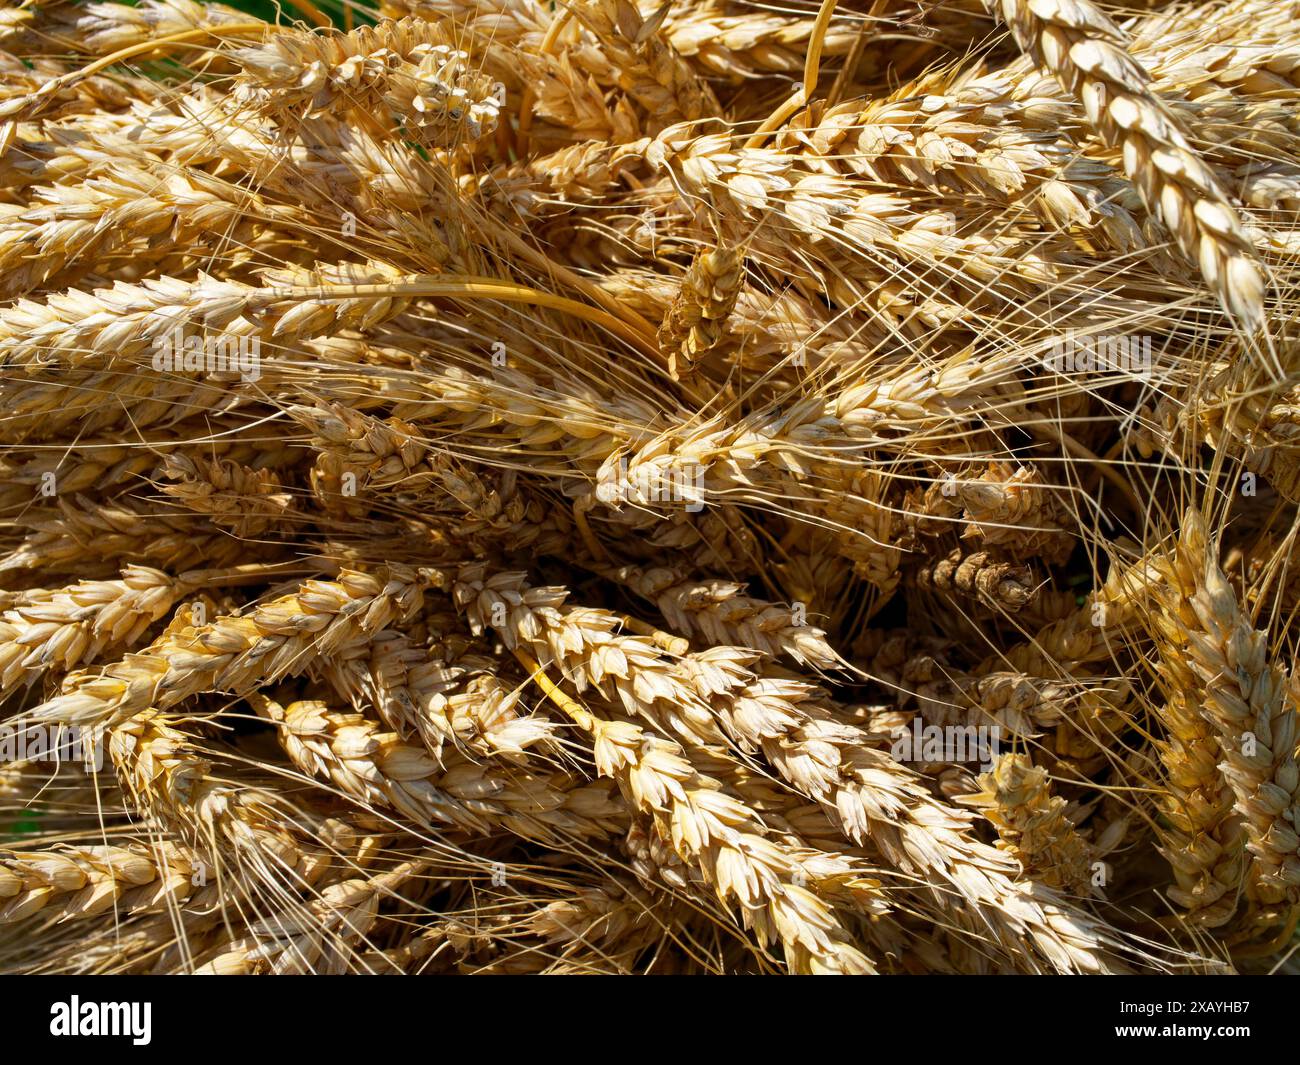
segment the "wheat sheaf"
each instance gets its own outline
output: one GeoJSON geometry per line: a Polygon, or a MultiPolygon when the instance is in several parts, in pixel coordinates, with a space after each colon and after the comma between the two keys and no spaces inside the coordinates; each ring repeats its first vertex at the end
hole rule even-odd
{"type": "Polygon", "coordinates": [[[1126,9],[1080,0],[794,0],[777,8],[743,0],[383,0],[379,8],[303,1],[267,18],[221,4],[35,2],[0,10],[0,965],[5,973],[1052,974],[1294,972],[1300,909],[1300,628],[1300,362],[1291,303],[1300,281],[1300,3],[1271,0],[1154,0],[1126,9]]]}

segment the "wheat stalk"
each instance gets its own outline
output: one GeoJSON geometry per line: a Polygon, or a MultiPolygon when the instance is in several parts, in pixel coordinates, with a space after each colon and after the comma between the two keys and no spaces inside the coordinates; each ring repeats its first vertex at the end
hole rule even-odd
{"type": "Polygon", "coordinates": [[[22,683],[30,683],[46,669],[67,671],[98,658],[105,650],[133,646],[155,621],[168,614],[180,599],[206,581],[204,574],[174,579],[162,571],[140,566],[126,566],[120,580],[98,582],[84,581],[65,589],[27,591],[15,597],[0,617],[0,696],[8,696],[22,683]]]}
{"type": "Polygon", "coordinates": [[[231,54],[242,70],[234,91],[235,98],[282,118],[302,108],[310,117],[333,109],[371,113],[382,106],[403,129],[429,146],[451,147],[462,139],[472,140],[493,131],[501,103],[490,80],[471,68],[467,54],[453,46],[452,38],[442,27],[416,18],[360,27],[348,34],[280,31],[256,46],[237,50],[231,54]]]}
{"type": "Polygon", "coordinates": [[[54,851],[8,851],[0,864],[0,923],[23,921],[34,917],[83,920],[111,910],[124,916],[143,913],[166,912],[182,906],[191,911],[199,910],[215,901],[215,883],[196,888],[196,880],[202,877],[202,863],[174,844],[162,843],[153,847],[101,845],[68,848],[54,851]]]}

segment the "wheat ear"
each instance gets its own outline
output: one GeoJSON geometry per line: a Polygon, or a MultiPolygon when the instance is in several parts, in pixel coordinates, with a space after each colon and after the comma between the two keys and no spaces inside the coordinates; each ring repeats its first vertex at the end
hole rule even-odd
{"type": "Polygon", "coordinates": [[[1158,589],[1167,610],[1154,616],[1163,640],[1182,647],[1197,685],[1192,698],[1214,731],[1222,758],[1219,768],[1235,798],[1235,810],[1245,826],[1250,863],[1248,892],[1263,904],[1295,906],[1300,900],[1300,769],[1296,757],[1296,710],[1284,672],[1269,660],[1267,633],[1254,629],[1242,611],[1233,589],[1220,568],[1201,513],[1191,508],[1184,515],[1180,538],[1174,549],[1174,564],[1188,579],[1163,585],[1158,589]]]}
{"type": "Polygon", "coordinates": [[[258,686],[305,670],[316,657],[346,652],[351,644],[364,643],[389,624],[414,613],[420,606],[428,577],[399,569],[372,575],[343,570],[334,581],[307,581],[297,592],[260,606],[244,616],[224,616],[202,625],[187,624],[184,620],[140,653],[132,655],[97,672],[70,675],[61,694],[30,712],[33,718],[94,726],[111,725],[150,708],[166,710],[203,691],[222,691],[238,695],[256,690],[258,686]]]}
{"type": "Polygon", "coordinates": [[[1081,100],[1089,120],[1109,145],[1122,151],[1124,168],[1152,212],[1158,214],[1185,255],[1199,265],[1206,280],[1229,311],[1251,330],[1263,322],[1265,281],[1253,249],[1230,202],[1211,170],[1200,159],[1168,107],[1149,88],[1151,77],[1125,50],[1123,33],[1088,0],[984,0],[991,12],[1002,17],[1022,50],[1081,100]]]}
{"type": "Polygon", "coordinates": [[[526,838],[558,843],[565,838],[602,838],[623,828],[626,813],[621,803],[610,797],[608,786],[584,784],[563,773],[543,775],[528,770],[449,757],[440,766],[426,751],[406,744],[360,714],[335,713],[318,700],[302,700],[283,705],[265,695],[248,697],[258,714],[278,724],[284,748],[296,766],[309,775],[325,778],[363,802],[393,807],[419,824],[440,823],[481,835],[501,826],[526,838]]]}
{"type": "Polygon", "coordinates": [[[7,851],[0,859],[0,923],[21,921],[35,915],[65,919],[88,918],[113,909],[122,916],[170,911],[181,905],[192,911],[212,903],[216,897],[215,884],[200,885],[202,874],[201,862],[186,850],[168,842],[149,847],[104,845],[73,847],[48,851],[7,851]]]}
{"type": "Polygon", "coordinates": [[[1034,766],[1026,755],[1002,754],[992,769],[979,777],[980,791],[962,799],[963,803],[978,809],[999,830],[998,846],[1016,857],[1026,874],[1050,886],[1074,893],[1086,894],[1089,889],[1093,850],[1064,812],[1068,804],[1060,797],[1052,794],[1046,770],[1034,766]]]}

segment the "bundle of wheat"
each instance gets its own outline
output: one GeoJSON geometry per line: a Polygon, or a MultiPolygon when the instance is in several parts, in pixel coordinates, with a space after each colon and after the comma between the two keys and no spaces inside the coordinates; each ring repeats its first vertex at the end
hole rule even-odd
{"type": "Polygon", "coordinates": [[[1188,0],[1117,20],[1089,0],[904,3],[598,0],[391,0],[293,24],[193,0],[51,3],[5,10],[0,38],[0,969],[10,972],[225,973],[1107,973],[1289,968],[1300,905],[1300,681],[1291,619],[1300,603],[1300,349],[1288,337],[1300,188],[1300,6],[1261,0],[1188,0]]]}

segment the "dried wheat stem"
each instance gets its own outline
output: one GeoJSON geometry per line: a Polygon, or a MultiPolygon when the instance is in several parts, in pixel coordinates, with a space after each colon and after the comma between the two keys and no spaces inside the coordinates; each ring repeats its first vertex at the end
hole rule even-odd
{"type": "Polygon", "coordinates": [[[374,301],[425,296],[492,299],[556,309],[582,320],[603,326],[657,359],[658,352],[619,317],[604,310],[549,292],[488,278],[447,275],[415,276],[382,284],[330,284],[322,286],[298,286],[267,290],[267,299],[289,301],[298,300],[331,301],[337,300],[374,301]]]}
{"type": "Polygon", "coordinates": [[[823,0],[814,20],[808,43],[802,85],[803,98],[807,101],[812,101],[818,83],[821,57],[827,32],[837,4],[837,0],[823,0]]]}

